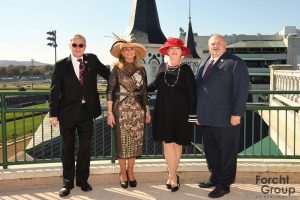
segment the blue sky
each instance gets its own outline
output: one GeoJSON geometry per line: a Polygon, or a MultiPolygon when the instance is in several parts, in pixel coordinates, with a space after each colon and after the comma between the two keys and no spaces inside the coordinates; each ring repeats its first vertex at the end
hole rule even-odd
{"type": "MultiPolygon", "coordinates": [[[[113,40],[104,36],[110,36],[113,31],[118,35],[125,34],[129,21],[133,0],[53,0],[49,1],[41,0],[7,0],[0,3],[1,10],[0,15],[0,42],[1,46],[0,55],[0,60],[10,60],[29,61],[33,59],[37,61],[54,64],[54,48],[47,46],[47,31],[53,30],[57,30],[57,58],[60,59],[69,55],[70,51],[68,46],[69,38],[76,33],[81,33],[87,38],[87,52],[95,53],[104,64],[111,64],[114,60],[109,51],[113,40]]],[[[229,34],[273,34],[279,31],[285,26],[295,26],[300,29],[299,11],[300,5],[300,0],[294,0],[277,1],[273,0],[217,0],[211,1],[195,0],[191,0],[191,12],[193,31],[201,35],[209,35],[213,33],[229,34]]],[[[179,37],[179,26],[187,31],[188,19],[188,4],[189,0],[156,0],[161,28],[166,37],[172,36],[179,37]]]]}

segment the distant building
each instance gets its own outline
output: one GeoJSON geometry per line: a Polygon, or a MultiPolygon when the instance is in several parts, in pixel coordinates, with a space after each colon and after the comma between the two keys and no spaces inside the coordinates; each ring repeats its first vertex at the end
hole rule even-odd
{"type": "MultiPolygon", "coordinates": [[[[295,66],[300,63],[300,30],[296,29],[296,26],[285,26],[282,30],[277,33],[273,35],[264,35],[259,33],[256,35],[248,35],[244,34],[236,35],[237,34],[229,35],[224,35],[227,42],[227,51],[232,53],[240,57],[245,60],[249,68],[256,68],[267,67],[271,64],[290,64],[295,66]]],[[[202,59],[206,59],[209,55],[207,43],[210,36],[193,36],[196,44],[196,49],[198,54],[202,59]]]]}

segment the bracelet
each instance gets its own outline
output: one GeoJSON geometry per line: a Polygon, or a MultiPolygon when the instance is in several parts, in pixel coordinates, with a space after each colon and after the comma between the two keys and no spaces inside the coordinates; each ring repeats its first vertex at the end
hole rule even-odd
{"type": "Polygon", "coordinates": [[[109,114],[113,114],[112,111],[107,111],[108,116],[109,114]]]}
{"type": "Polygon", "coordinates": [[[150,112],[149,106],[147,104],[146,108],[146,112],[150,112]]]}

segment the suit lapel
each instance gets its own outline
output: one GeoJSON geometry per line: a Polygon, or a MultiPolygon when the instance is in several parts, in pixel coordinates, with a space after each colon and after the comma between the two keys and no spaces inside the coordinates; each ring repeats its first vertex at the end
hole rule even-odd
{"type": "Polygon", "coordinates": [[[77,77],[75,72],[71,57],[71,54],[67,59],[66,63],[67,61],[67,67],[69,68],[68,71],[70,71],[73,75],[73,76],[77,77]]]}
{"type": "Polygon", "coordinates": [[[209,73],[205,76],[205,80],[209,79],[209,78],[219,71],[219,69],[221,65],[223,62],[226,52],[217,60],[217,61],[211,68],[207,73],[209,73]]]}
{"type": "Polygon", "coordinates": [[[210,55],[206,60],[206,61],[201,63],[199,67],[199,69],[197,75],[197,83],[199,81],[203,81],[203,76],[202,78],[203,71],[205,67],[206,64],[210,58],[210,55]]]}

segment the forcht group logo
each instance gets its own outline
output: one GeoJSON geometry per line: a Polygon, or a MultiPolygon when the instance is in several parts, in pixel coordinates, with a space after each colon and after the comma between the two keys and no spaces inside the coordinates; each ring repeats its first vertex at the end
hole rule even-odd
{"type": "Polygon", "coordinates": [[[256,178],[256,184],[260,186],[261,193],[264,195],[258,195],[257,198],[261,197],[266,198],[266,196],[273,197],[277,196],[277,197],[281,196],[285,196],[287,197],[292,195],[295,194],[295,187],[291,187],[289,184],[289,176],[284,176],[280,175],[279,177],[262,177],[259,175],[257,175],[256,178]]]}

